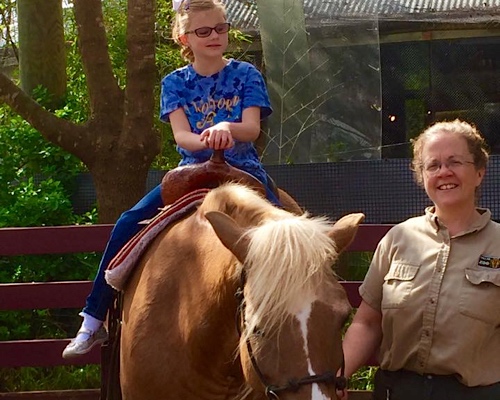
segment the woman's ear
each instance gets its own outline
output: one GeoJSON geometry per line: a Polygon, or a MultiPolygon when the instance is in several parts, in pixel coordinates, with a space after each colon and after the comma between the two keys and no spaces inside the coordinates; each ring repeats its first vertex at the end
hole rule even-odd
{"type": "Polygon", "coordinates": [[[486,169],[484,168],[480,168],[482,169],[477,170],[478,176],[478,185],[477,183],[476,187],[480,186],[485,175],[486,171],[486,169]]]}

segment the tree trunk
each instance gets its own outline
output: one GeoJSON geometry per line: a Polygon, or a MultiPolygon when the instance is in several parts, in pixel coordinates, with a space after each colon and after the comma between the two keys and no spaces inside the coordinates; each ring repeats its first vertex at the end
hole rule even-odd
{"type": "Polygon", "coordinates": [[[154,129],[153,118],[155,113],[154,88],[156,78],[154,25],[155,17],[155,0],[128,0],[127,52],[128,50],[126,89],[120,88],[113,73],[109,56],[100,0],[74,0],[73,7],[78,28],[79,43],[90,99],[90,114],[87,122],[79,125],[60,118],[43,108],[4,74],[0,74],[0,100],[8,104],[47,139],[82,160],[90,169],[96,188],[100,223],[114,223],[119,214],[134,205],[145,193],[147,171],[151,163],[160,150],[160,134],[154,129]]]}
{"type": "Polygon", "coordinates": [[[47,104],[49,108],[54,109],[60,105],[66,90],[66,58],[61,0],[18,0],[17,5],[20,58],[19,62],[21,86],[24,91],[31,95],[34,89],[40,85],[47,89],[48,93],[51,97],[47,104]]]}
{"type": "Polygon", "coordinates": [[[144,164],[142,168],[129,160],[123,159],[120,160],[114,159],[107,166],[100,165],[93,169],[91,173],[98,203],[99,215],[99,222],[104,223],[114,223],[122,211],[128,209],[138,201],[145,193],[145,186],[149,169],[149,164],[144,164]],[[101,210],[108,210],[108,214],[103,216],[101,214],[101,210]]]}

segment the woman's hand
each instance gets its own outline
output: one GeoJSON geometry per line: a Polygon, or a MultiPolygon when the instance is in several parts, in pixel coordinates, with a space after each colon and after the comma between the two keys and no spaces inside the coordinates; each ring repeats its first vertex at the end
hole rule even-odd
{"type": "MultiPolygon", "coordinates": [[[[347,384],[346,382],[346,387],[343,389],[342,390],[336,389],[336,393],[338,400],[348,400],[348,395],[347,384]]],[[[344,373],[343,369],[339,369],[337,372],[337,378],[340,377],[341,377],[345,374],[344,373]]]]}
{"type": "Polygon", "coordinates": [[[348,392],[347,388],[343,390],[336,390],[336,393],[338,400],[348,400],[348,392]]]}
{"type": "Polygon", "coordinates": [[[228,122],[221,122],[213,126],[204,130],[200,135],[200,141],[204,142],[207,148],[215,150],[223,150],[228,149],[234,146],[234,140],[232,136],[230,131],[228,122]]]}

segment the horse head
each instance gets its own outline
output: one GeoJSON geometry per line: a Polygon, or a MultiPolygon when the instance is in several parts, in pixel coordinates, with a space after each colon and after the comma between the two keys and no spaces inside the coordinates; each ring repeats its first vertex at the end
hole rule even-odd
{"type": "Polygon", "coordinates": [[[240,335],[239,355],[244,375],[250,391],[255,395],[251,398],[322,400],[337,399],[336,390],[345,388],[346,381],[343,376],[342,329],[351,309],[345,293],[333,273],[332,266],[338,256],[352,241],[359,225],[364,218],[363,214],[349,214],[332,225],[324,219],[287,215],[282,218],[266,220],[259,225],[250,229],[241,226],[228,215],[216,211],[205,214],[221,241],[240,262],[238,297],[238,327],[240,335]]]}

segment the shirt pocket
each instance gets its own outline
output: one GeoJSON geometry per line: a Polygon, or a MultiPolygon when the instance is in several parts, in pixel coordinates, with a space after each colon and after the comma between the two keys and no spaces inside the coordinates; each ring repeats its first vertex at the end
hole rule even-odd
{"type": "Polygon", "coordinates": [[[414,279],[418,271],[420,266],[403,262],[392,262],[388,272],[384,278],[383,288],[382,309],[395,308],[400,308],[405,306],[412,290],[414,285],[414,279]]]}
{"type": "Polygon", "coordinates": [[[500,324],[500,312],[499,308],[500,300],[500,269],[482,268],[469,268],[465,269],[465,278],[463,281],[460,297],[459,309],[462,314],[496,326],[500,324]]]}

